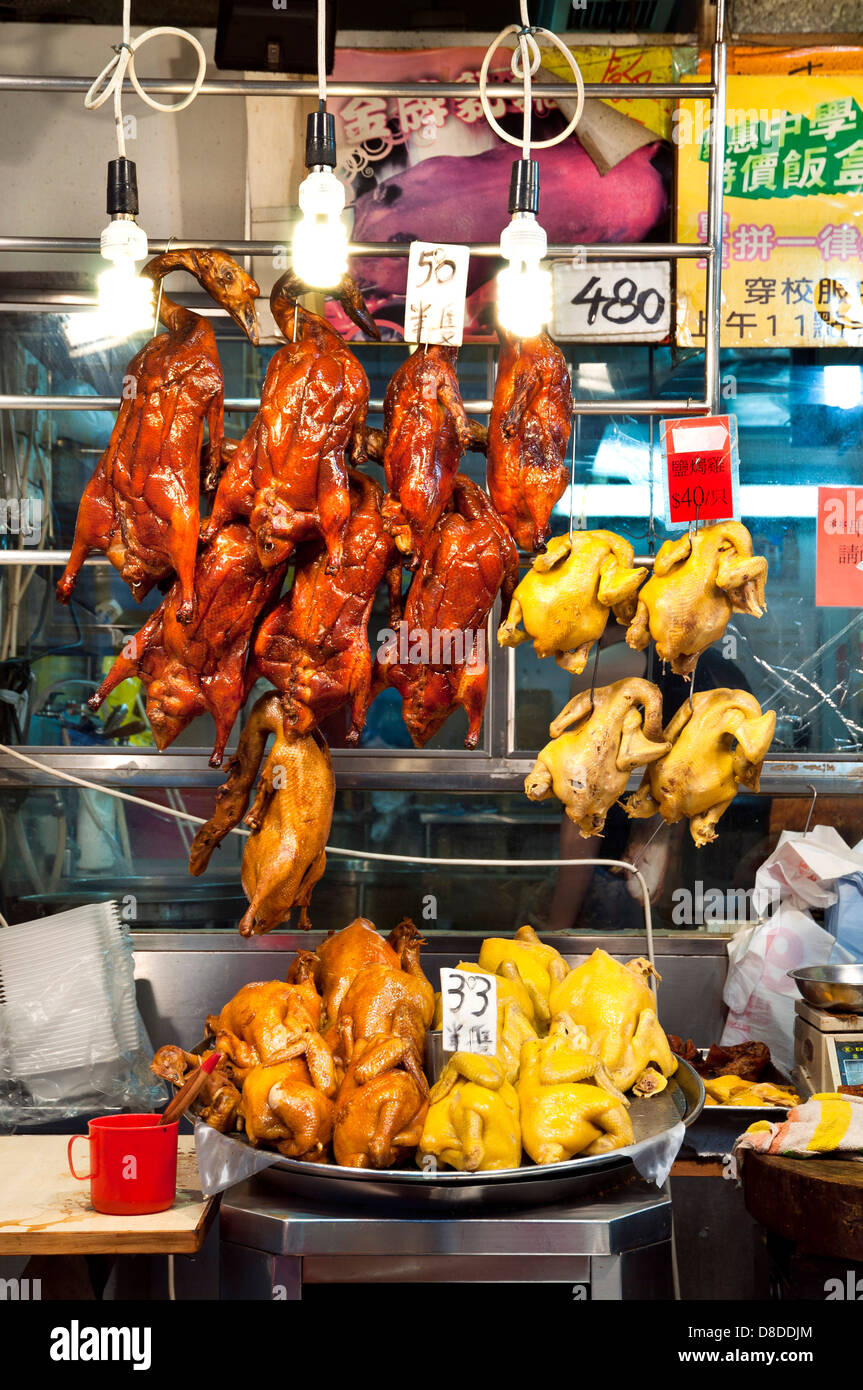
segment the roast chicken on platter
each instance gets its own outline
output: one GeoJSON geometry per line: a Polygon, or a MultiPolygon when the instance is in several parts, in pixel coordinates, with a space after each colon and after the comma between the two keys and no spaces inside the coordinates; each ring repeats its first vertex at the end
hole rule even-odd
{"type": "Polygon", "coordinates": [[[675,673],[686,676],[694,670],[700,653],[723,635],[733,612],[760,617],[765,607],[765,583],[768,566],[766,558],[754,555],[752,539],[746,527],[735,521],[726,521],[694,530],[692,534],[664,542],[656,557],[653,573],[638,594],[637,606],[625,638],[635,650],[643,650],[653,637],[659,659],[670,663],[675,673]]]}
{"type": "MultiPolygon", "coordinates": [[[[225,1133],[245,1132],[248,1142],[293,1157],[357,1168],[402,1167],[414,1161],[427,1170],[443,1165],[467,1173],[515,1168],[524,1161],[553,1164],[580,1153],[601,1154],[633,1142],[628,1096],[653,1095],[677,1067],[657,1018],[655,996],[644,982],[652,967],[638,959],[625,967],[600,950],[574,970],[527,925],[513,937],[489,938],[481,944],[478,967],[464,962],[462,968],[494,974],[498,984],[497,1053],[484,1057],[460,1051],[450,1055],[431,1090],[424,1069],[426,1031],[435,1021],[436,999],[419,959],[423,940],[410,918],[403,919],[385,939],[368,919],[359,918],[324,940],[315,952],[299,951],[284,980],[248,984],[206,1021],[208,1044],[223,1055],[205,1089],[202,1118],[225,1133]]],[[[179,1086],[199,1060],[171,1045],[158,1050],[152,1070],[179,1086]]]]}
{"type": "Polygon", "coordinates": [[[694,842],[699,847],[716,840],[716,823],[728,808],[740,787],[757,793],[762,765],[773,739],[776,722],[775,710],[763,713],[759,702],[747,691],[722,688],[694,693],[692,702],[685,701],[662,733],[669,750],[646,769],[642,785],[624,804],[629,816],[646,819],[658,811],[670,825],[687,817],[694,842]]]}
{"type": "Polygon", "coordinates": [[[662,703],[659,688],[641,678],[631,677],[576,695],[550,725],[551,742],[540,751],[535,766],[524,782],[528,799],[541,800],[555,795],[564,805],[567,816],[577,825],[581,836],[587,839],[602,832],[608,810],[623,795],[632,770],[656,761],[669,751],[670,742],[663,738],[661,729],[662,703]]]}
{"type": "Polygon", "coordinates": [[[499,628],[497,638],[499,645],[513,647],[532,639],[538,657],[553,656],[562,668],[577,675],[584,670],[591,648],[603,634],[611,610],[620,622],[628,623],[635,613],[635,596],[647,573],[646,568],[633,566],[634,549],[628,541],[612,532],[600,530],[572,533],[552,539],[516,588],[506,621],[499,628]]]}
{"type": "MultiPolygon", "coordinates": [[[[179,587],[176,615],[180,624],[192,621],[196,595],[195,566],[199,535],[203,435],[206,422],[209,434],[204,470],[206,487],[213,487],[223,435],[223,379],[212,321],[170,300],[163,291],[159,311],[167,332],[152,338],[131,361],[125,375],[120,409],[110,440],[81,499],[71,555],[56,590],[59,601],[68,604],[84,560],[94,551],[104,552],[140,603],[153,586],[165,584],[176,573],[179,587]]],[[[171,271],[186,270],[194,276],[215,302],[228,311],[254,344],[258,340],[255,300],[259,293],[257,283],[225,252],[218,250],[175,250],[156,257],[141,272],[159,284],[171,271]]]]}
{"type": "Polygon", "coordinates": [[[571,429],[572,402],[569,373],[562,352],[546,334],[523,340],[503,332],[488,432],[487,457],[487,483],[491,500],[519,548],[530,552],[545,550],[552,510],[564,492],[571,473],[565,460],[571,429]]]}

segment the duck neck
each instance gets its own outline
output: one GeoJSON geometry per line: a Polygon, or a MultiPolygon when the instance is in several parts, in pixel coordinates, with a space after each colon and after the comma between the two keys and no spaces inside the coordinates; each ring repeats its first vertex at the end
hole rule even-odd
{"type": "Polygon", "coordinates": [[[157,295],[161,286],[161,296],[159,304],[159,318],[169,331],[175,332],[189,326],[193,322],[197,322],[200,317],[191,310],[171,299],[165,292],[162,283],[166,276],[176,270],[185,270],[201,282],[197,260],[193,251],[179,249],[174,251],[169,250],[156,257],[145,266],[141,273],[148,276],[153,280],[157,295]]]}

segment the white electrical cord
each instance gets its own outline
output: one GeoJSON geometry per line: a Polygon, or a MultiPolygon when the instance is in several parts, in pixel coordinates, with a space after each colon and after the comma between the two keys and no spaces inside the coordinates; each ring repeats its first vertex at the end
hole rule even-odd
{"type": "Polygon", "coordinates": [[[530,159],[530,150],[551,147],[562,142],[574,131],[582,115],[584,102],[584,86],[580,69],[570,49],[551,31],[530,25],[526,0],[520,0],[521,26],[514,24],[505,27],[495,38],[485,54],[479,76],[479,93],[481,105],[487,121],[498,136],[509,144],[522,147],[522,159],[530,159]],[[573,73],[577,92],[575,113],[565,129],[549,139],[533,142],[531,138],[532,104],[532,77],[539,69],[541,58],[537,35],[551,42],[566,59],[573,73]],[[517,36],[518,43],[512,54],[510,66],[515,80],[522,80],[524,89],[524,115],[522,136],[518,139],[501,127],[491,111],[486,89],[490,62],[503,40],[512,35],[517,36]]]}
{"type": "Polygon", "coordinates": [[[171,26],[161,26],[150,28],[133,41],[130,36],[131,20],[131,0],[123,0],[122,40],[115,50],[115,55],[94,81],[84,98],[84,104],[87,109],[99,109],[112,94],[114,101],[114,114],[119,156],[124,159],[126,153],[122,111],[122,90],[126,75],[141,99],[153,109],[164,112],[178,112],[189,106],[198,95],[206,75],[206,55],[198,39],[185,30],[171,26]],[[145,43],[157,37],[167,35],[176,36],[192,45],[198,55],[198,72],[188,93],[176,103],[163,103],[148,95],[141,86],[135,70],[135,55],[145,43]]]}
{"type": "Polygon", "coordinates": [[[318,0],[317,13],[317,56],[319,101],[322,109],[326,106],[327,96],[326,51],[326,0],[318,0]]]}
{"type": "MultiPolygon", "coordinates": [[[[635,875],[642,892],[648,960],[654,965],[654,952],[650,898],[646,883],[639,869],[631,862],[603,858],[581,859],[532,859],[528,860],[451,858],[393,854],[326,845],[326,853],[336,857],[355,858],[378,862],[390,862],[453,868],[558,868],[565,866],[595,867],[600,866],[620,868],[635,875]]],[[[17,749],[0,743],[0,754],[6,754],[42,772],[83,788],[96,791],[200,826],[208,823],[204,818],[77,777],[24,754],[17,749]]],[[[236,825],[230,832],[246,836],[251,832],[236,825]]],[[[655,981],[650,979],[650,987],[655,990],[655,981]]]]}

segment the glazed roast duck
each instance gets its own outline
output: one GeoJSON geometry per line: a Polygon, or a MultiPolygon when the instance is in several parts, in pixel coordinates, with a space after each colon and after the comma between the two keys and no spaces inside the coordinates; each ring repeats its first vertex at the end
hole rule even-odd
{"type": "MultiPolygon", "coordinates": [[[[261,563],[269,568],[286,560],[298,542],[318,535],[324,539],[331,573],[342,564],[344,537],[350,515],[348,455],[360,462],[370,391],[365,371],[336,330],[323,318],[299,306],[298,297],[307,289],[291,270],[278,279],[269,299],[272,313],[287,342],[271,358],[262,390],[259,409],[237,448],[232,448],[203,535],[206,540],[232,519],[244,518],[256,536],[261,563]]],[[[353,281],[346,275],[335,293],[348,314],[371,338],[381,336],[353,281]]]]}
{"type": "MultiPolygon", "coordinates": [[[[195,598],[195,563],[199,536],[202,450],[205,422],[209,433],[204,486],[213,486],[223,435],[223,377],[211,320],[175,303],[162,292],[159,314],[168,331],[151,339],[128,365],[120,410],[110,440],[82,497],[70,559],[57,586],[57,598],[67,604],[83,563],[94,550],[105,553],[139,603],[154,585],[162,585],[176,573],[180,586],[176,614],[181,624],[192,621],[195,598]]],[[[179,250],[166,252],[150,262],[141,273],[159,283],[171,272],[183,269],[194,276],[212,299],[232,316],[254,344],[258,339],[255,303],[259,287],[231,257],[221,250],[179,250]]]]}

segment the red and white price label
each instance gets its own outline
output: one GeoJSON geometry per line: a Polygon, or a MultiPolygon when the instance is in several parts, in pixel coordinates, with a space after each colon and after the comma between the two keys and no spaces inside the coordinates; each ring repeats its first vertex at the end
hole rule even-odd
{"type": "Polygon", "coordinates": [[[662,421],[662,446],[666,465],[664,473],[665,521],[669,528],[682,527],[693,521],[714,521],[737,518],[739,514],[739,458],[736,417],[729,415],[662,421]]]}
{"type": "Polygon", "coordinates": [[[458,346],[462,344],[468,268],[470,251],[465,245],[415,242],[410,243],[404,322],[404,338],[407,343],[458,346]]]}
{"type": "Polygon", "coordinates": [[[441,992],[443,1047],[446,1052],[464,1051],[484,1055],[495,1055],[497,1050],[497,981],[494,975],[452,968],[441,968],[441,992]]]}

